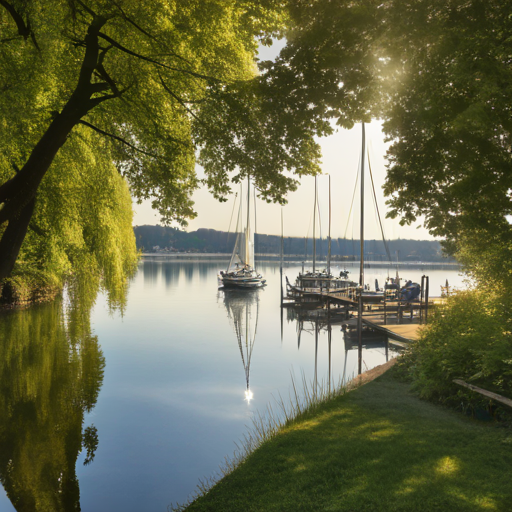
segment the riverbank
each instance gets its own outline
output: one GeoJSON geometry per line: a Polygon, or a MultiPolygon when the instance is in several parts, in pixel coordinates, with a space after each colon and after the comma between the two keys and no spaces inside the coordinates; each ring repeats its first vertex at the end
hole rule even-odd
{"type": "Polygon", "coordinates": [[[316,511],[325,510],[354,512],[365,511],[490,511],[505,512],[511,510],[512,496],[512,430],[495,424],[478,422],[459,413],[418,399],[410,390],[408,384],[396,380],[391,369],[368,383],[323,404],[294,421],[250,455],[244,463],[188,507],[186,511],[316,511]]]}

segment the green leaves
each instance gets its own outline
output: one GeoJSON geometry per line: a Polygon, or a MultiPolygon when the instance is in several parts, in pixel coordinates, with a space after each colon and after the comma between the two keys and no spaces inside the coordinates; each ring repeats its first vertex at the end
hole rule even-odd
{"type": "MultiPolygon", "coordinates": [[[[419,214],[425,215],[427,227],[435,234],[455,241],[463,231],[484,230],[491,234],[506,233],[508,227],[504,218],[512,206],[507,192],[512,184],[510,145],[510,109],[506,98],[510,98],[510,52],[507,48],[511,27],[503,5],[499,2],[469,2],[459,5],[431,1],[422,3],[416,25],[410,27],[400,23],[397,10],[395,17],[404,40],[387,43],[401,66],[399,87],[392,93],[386,112],[385,131],[394,142],[389,151],[390,164],[385,188],[393,215],[403,216],[406,222],[411,222],[419,214]]],[[[390,9],[398,9],[396,1],[390,9]]]]}
{"type": "Polygon", "coordinates": [[[149,5],[133,0],[100,1],[34,0],[29,3],[5,0],[0,7],[0,200],[5,205],[0,221],[15,224],[24,203],[38,190],[34,221],[20,254],[25,263],[40,268],[47,264],[58,282],[79,266],[101,273],[104,284],[116,298],[123,287],[121,275],[132,267],[135,256],[127,184],[135,199],[152,199],[164,222],[176,221],[186,226],[186,219],[195,216],[191,194],[199,186],[195,172],[196,150],[200,145],[210,187],[220,199],[229,191],[229,181],[251,173],[266,199],[284,201],[285,193],[296,186],[295,180],[282,174],[285,169],[302,174],[318,172],[318,148],[312,139],[317,130],[305,119],[296,126],[292,116],[284,116],[260,85],[254,60],[258,40],[281,34],[286,16],[285,1],[157,0],[149,5]],[[17,15],[32,29],[35,41],[16,36],[17,15]],[[18,168],[23,178],[14,179],[18,168]]]}
{"type": "MultiPolygon", "coordinates": [[[[405,365],[416,389],[426,398],[450,403],[456,406],[460,404],[461,397],[460,390],[452,381],[456,378],[469,381],[482,388],[508,396],[512,394],[511,380],[512,370],[508,361],[512,353],[512,341],[510,329],[510,319],[511,303],[501,289],[484,291],[474,289],[451,295],[446,304],[437,309],[427,328],[405,357],[400,370],[403,374],[405,365]]],[[[463,400],[478,403],[479,398],[476,396],[466,395],[463,400]]]]}

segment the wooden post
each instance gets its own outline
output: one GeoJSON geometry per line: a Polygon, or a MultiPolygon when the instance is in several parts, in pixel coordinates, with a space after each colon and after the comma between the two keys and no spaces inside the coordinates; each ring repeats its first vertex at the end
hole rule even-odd
{"type": "Polygon", "coordinates": [[[424,302],[425,282],[425,275],[423,275],[421,279],[420,299],[420,324],[423,323],[423,316],[424,302]]]}
{"type": "Polygon", "coordinates": [[[429,298],[429,278],[430,277],[426,276],[426,280],[425,282],[426,286],[425,295],[425,323],[428,323],[428,318],[429,298]]]}
{"type": "Polygon", "coordinates": [[[387,325],[387,295],[385,287],[384,289],[384,297],[383,301],[384,311],[384,325],[387,325]]]}

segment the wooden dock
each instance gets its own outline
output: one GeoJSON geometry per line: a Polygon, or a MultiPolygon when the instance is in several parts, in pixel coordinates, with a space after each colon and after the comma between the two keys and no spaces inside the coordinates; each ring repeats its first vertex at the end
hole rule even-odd
{"type": "Polygon", "coordinates": [[[374,329],[384,333],[389,337],[400,342],[406,343],[418,339],[422,325],[415,323],[393,324],[388,324],[384,325],[383,321],[374,320],[370,320],[363,318],[363,322],[368,326],[374,329]]]}

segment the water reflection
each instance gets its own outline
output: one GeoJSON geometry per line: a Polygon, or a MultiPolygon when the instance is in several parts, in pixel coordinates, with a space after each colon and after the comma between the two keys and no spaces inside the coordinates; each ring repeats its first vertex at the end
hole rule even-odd
{"type": "Polygon", "coordinates": [[[257,330],[259,307],[259,294],[260,290],[249,290],[224,289],[218,292],[223,298],[230,322],[236,335],[246,378],[245,401],[250,402],[254,395],[250,389],[250,367],[252,354],[257,330]]]}
{"type": "MultiPolygon", "coordinates": [[[[345,384],[353,375],[347,376],[346,370],[349,350],[359,352],[359,347],[357,329],[347,328],[348,315],[344,310],[335,308],[331,309],[311,309],[287,308],[287,322],[296,322],[297,338],[298,349],[300,349],[302,336],[304,333],[314,336],[315,342],[314,377],[313,384],[315,393],[318,385],[318,355],[319,337],[322,332],[327,335],[328,353],[328,389],[331,390],[332,383],[332,354],[333,330],[335,341],[341,341],[344,348],[344,356],[343,371],[340,383],[345,384]]],[[[386,363],[390,360],[389,347],[390,341],[386,335],[378,331],[364,327],[362,335],[362,349],[366,351],[382,349],[386,363]]],[[[397,345],[396,349],[401,349],[397,345]]],[[[392,355],[396,355],[396,350],[392,355]]]]}
{"type": "Polygon", "coordinates": [[[144,279],[144,283],[149,286],[153,286],[156,285],[161,264],[153,260],[149,259],[144,259],[142,262],[142,266],[144,279]]]}
{"type": "Polygon", "coordinates": [[[139,270],[143,273],[145,285],[149,287],[157,287],[159,278],[161,277],[167,288],[176,287],[180,286],[180,279],[189,284],[198,279],[204,283],[208,283],[211,278],[212,272],[216,274],[220,268],[224,268],[226,263],[224,260],[214,261],[202,261],[195,259],[179,260],[174,258],[154,257],[145,257],[139,265],[139,270]]]}
{"type": "Polygon", "coordinates": [[[96,337],[91,334],[88,315],[75,311],[65,313],[61,300],[54,303],[2,314],[0,325],[0,479],[15,509],[19,511],[66,512],[80,510],[80,492],[75,466],[79,453],[86,450],[85,465],[93,461],[99,435],[92,424],[84,428],[84,413],[91,411],[95,405],[103,379],[105,360],[96,337]]]}
{"type": "Polygon", "coordinates": [[[176,265],[164,264],[159,264],[163,267],[161,269],[165,284],[167,288],[177,285],[179,281],[180,271],[180,267],[176,265]]]}

